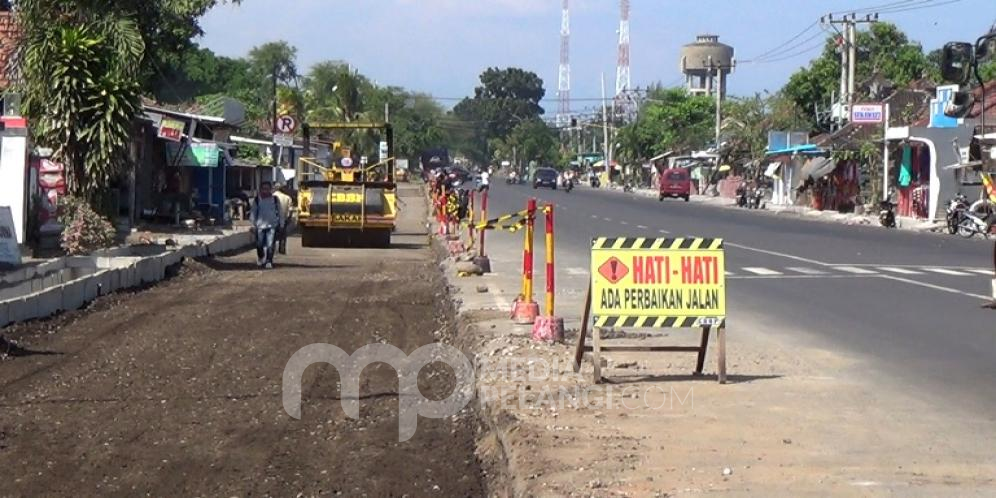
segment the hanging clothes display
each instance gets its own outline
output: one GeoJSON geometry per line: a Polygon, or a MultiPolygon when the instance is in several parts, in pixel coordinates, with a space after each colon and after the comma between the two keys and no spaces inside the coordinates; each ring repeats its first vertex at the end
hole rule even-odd
{"type": "Polygon", "coordinates": [[[907,145],[903,147],[902,157],[899,170],[898,183],[899,187],[909,187],[913,180],[912,176],[913,174],[913,152],[911,147],[907,145]]]}

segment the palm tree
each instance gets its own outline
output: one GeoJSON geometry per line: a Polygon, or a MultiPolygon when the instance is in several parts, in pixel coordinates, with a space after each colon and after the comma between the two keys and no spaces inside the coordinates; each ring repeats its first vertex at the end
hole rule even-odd
{"type": "Polygon", "coordinates": [[[39,145],[53,148],[55,158],[66,165],[69,190],[94,202],[97,195],[128,162],[128,153],[133,120],[140,110],[139,74],[145,50],[145,44],[138,25],[125,16],[103,15],[98,17],[70,4],[26,0],[18,2],[18,17],[25,35],[14,56],[13,74],[16,87],[22,94],[24,114],[35,123],[33,133],[39,145]]]}

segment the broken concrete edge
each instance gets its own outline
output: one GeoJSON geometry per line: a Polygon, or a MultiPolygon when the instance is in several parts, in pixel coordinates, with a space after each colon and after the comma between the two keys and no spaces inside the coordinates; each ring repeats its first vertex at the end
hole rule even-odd
{"type": "MultiPolygon", "coordinates": [[[[475,388],[474,413],[484,430],[477,438],[477,455],[481,464],[487,471],[485,478],[489,496],[527,496],[528,482],[517,470],[518,450],[512,439],[520,426],[518,418],[494,402],[485,402],[479,394],[483,384],[480,372],[475,372],[475,388]]],[[[477,321],[469,315],[474,310],[466,305],[455,292],[461,285],[460,278],[455,270],[457,259],[449,255],[444,239],[430,237],[436,262],[446,284],[445,295],[450,300],[455,317],[458,343],[453,344],[469,356],[476,368],[478,356],[486,354],[485,348],[489,342],[478,331],[477,321]]],[[[430,220],[431,227],[435,220],[430,220]]]]}
{"type": "Polygon", "coordinates": [[[79,309],[99,297],[121,290],[137,288],[157,283],[166,277],[168,268],[180,263],[186,258],[212,257],[246,247],[253,242],[252,234],[246,230],[216,237],[207,244],[188,245],[150,256],[114,256],[115,252],[103,252],[93,256],[71,256],[49,261],[23,270],[19,275],[25,279],[37,278],[51,272],[72,268],[86,268],[95,269],[93,273],[21,296],[0,301],[0,328],[19,322],[52,316],[60,312],[79,309]]]}

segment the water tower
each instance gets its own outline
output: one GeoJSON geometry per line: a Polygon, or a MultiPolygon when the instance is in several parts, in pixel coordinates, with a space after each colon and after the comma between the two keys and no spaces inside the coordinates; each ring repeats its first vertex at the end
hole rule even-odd
{"type": "Polygon", "coordinates": [[[705,34],[697,36],[695,42],[683,46],[681,50],[680,69],[686,77],[686,86],[690,94],[713,96],[718,92],[721,98],[725,98],[727,86],[726,81],[727,77],[732,71],[735,65],[734,48],[730,46],[719,42],[719,36],[705,34]]]}

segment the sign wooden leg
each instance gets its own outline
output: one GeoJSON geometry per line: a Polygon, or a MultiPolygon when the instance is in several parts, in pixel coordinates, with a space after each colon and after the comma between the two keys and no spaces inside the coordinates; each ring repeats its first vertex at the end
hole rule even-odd
{"type": "Polygon", "coordinates": [[[601,383],[602,378],[601,373],[601,358],[600,354],[601,350],[600,337],[601,327],[593,327],[593,348],[592,352],[594,383],[597,384],[601,383]]]}
{"type": "Polygon", "coordinates": [[[711,326],[704,326],[702,329],[701,341],[697,359],[696,368],[694,375],[701,375],[703,371],[706,355],[711,326]]]}
{"type": "Polygon", "coordinates": [[[574,372],[576,373],[580,371],[585,346],[586,336],[590,319],[591,301],[591,284],[589,280],[589,284],[586,296],[580,330],[576,345],[574,363],[574,372]]]}
{"type": "Polygon", "coordinates": [[[726,383],[726,336],[725,325],[719,327],[717,332],[718,336],[718,377],[719,383],[724,384],[726,383]]]}

